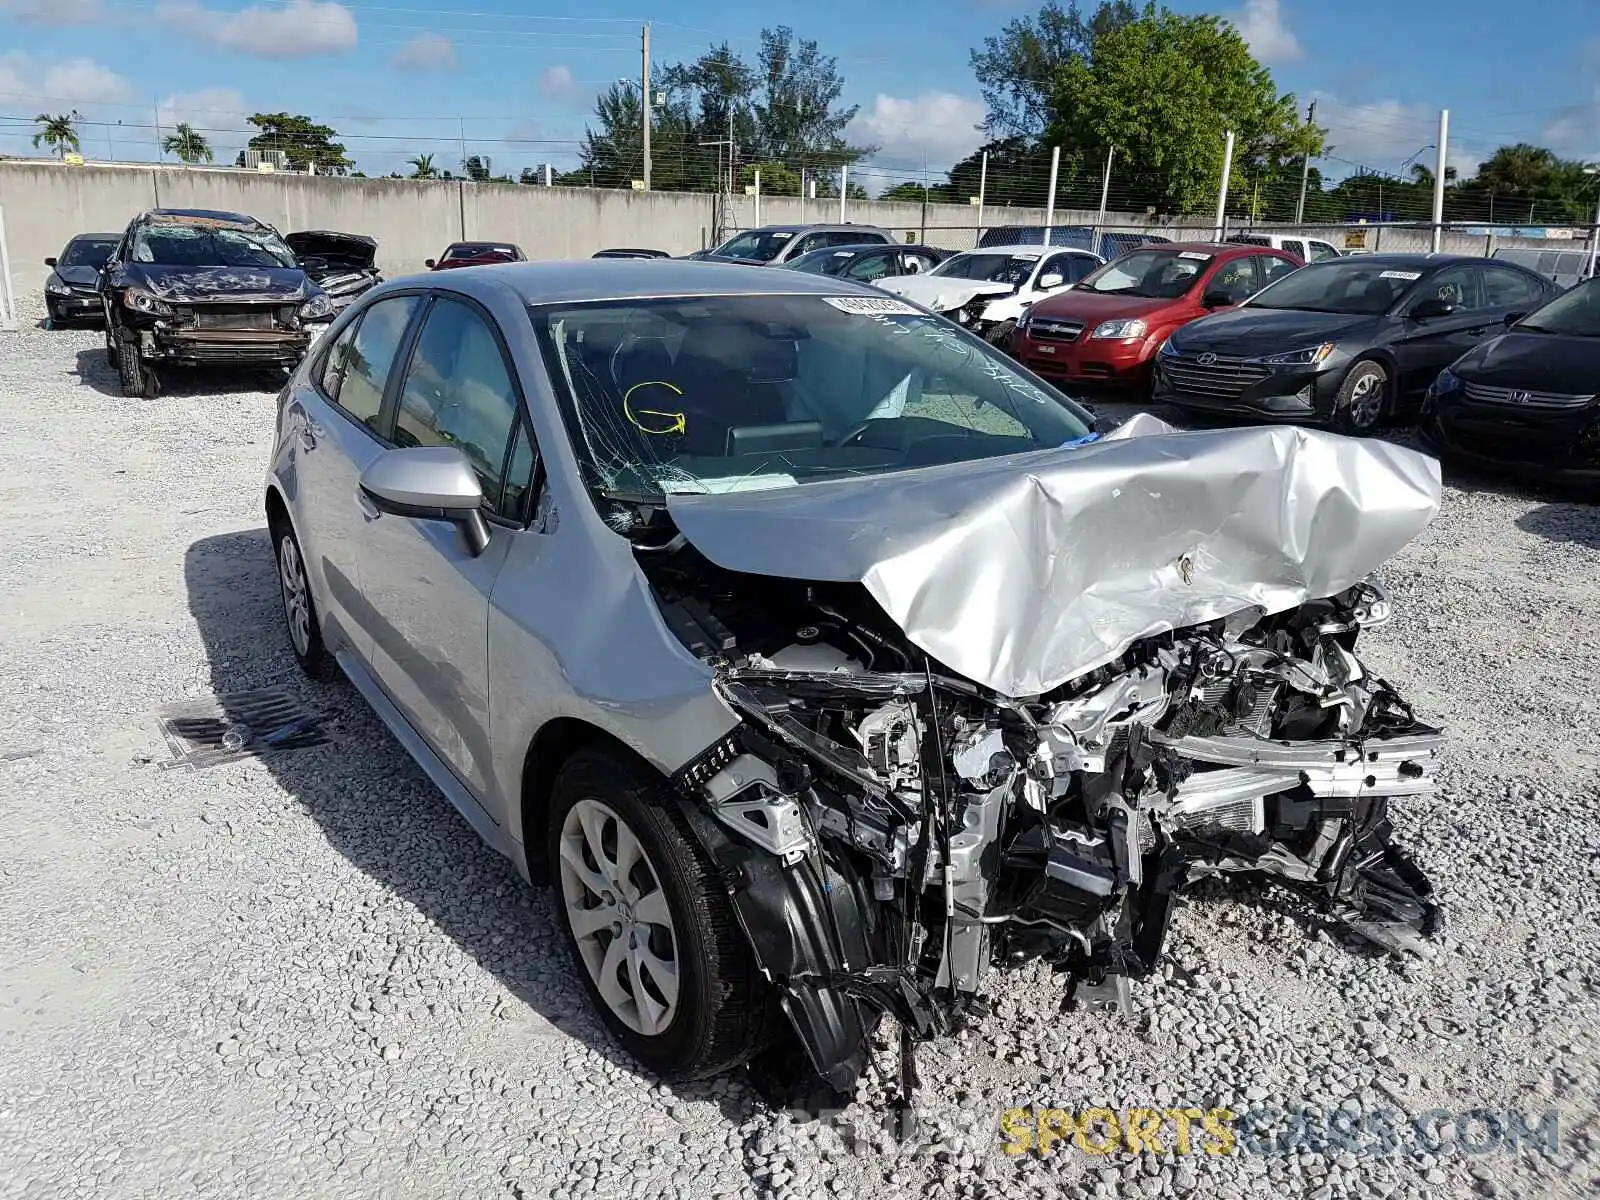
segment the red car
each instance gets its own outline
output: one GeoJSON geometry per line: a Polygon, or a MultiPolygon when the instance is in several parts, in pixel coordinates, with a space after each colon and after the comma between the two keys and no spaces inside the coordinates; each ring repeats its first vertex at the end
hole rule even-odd
{"type": "Polygon", "coordinates": [[[1143,392],[1150,388],[1151,364],[1162,343],[1177,327],[1214,311],[1236,305],[1277,278],[1304,265],[1298,257],[1275,249],[1235,244],[1175,243],[1142,247],[1096,270],[1071,288],[1034,303],[1018,324],[1009,347],[1013,355],[1036,373],[1051,380],[1124,387],[1143,392]]]}
{"type": "Polygon", "coordinates": [[[437,260],[427,258],[424,265],[435,271],[486,264],[527,261],[519,246],[508,243],[480,242],[457,242],[449,245],[437,260]]]}

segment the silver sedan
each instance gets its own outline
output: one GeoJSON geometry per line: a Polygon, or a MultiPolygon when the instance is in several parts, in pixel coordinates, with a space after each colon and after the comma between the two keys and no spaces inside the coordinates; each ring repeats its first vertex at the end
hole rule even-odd
{"type": "Polygon", "coordinates": [[[281,396],[265,501],[294,654],[314,676],[338,666],[471,825],[533,880],[552,882],[578,974],[613,1033],[644,1066],[672,1077],[700,1077],[746,1062],[846,1089],[865,1067],[872,1027],[888,1013],[910,1041],[949,1033],[973,1008],[993,965],[1037,956],[1114,995],[1156,966],[1174,898],[1193,874],[1269,871],[1386,947],[1419,948],[1437,919],[1426,881],[1390,839],[1389,800],[1428,790],[1439,737],[1352,654],[1359,630],[1389,615],[1373,571],[1437,511],[1437,464],[1403,449],[1285,428],[1177,433],[1145,417],[1114,430],[964,330],[893,295],[824,277],[732,266],[603,260],[497,266],[392,281],[359,298],[298,367],[281,396]]]}

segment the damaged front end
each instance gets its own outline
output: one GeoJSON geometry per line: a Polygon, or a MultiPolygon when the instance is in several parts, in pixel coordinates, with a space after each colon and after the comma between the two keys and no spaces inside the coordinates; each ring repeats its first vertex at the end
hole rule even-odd
{"type": "Polygon", "coordinates": [[[764,973],[779,990],[813,1070],[836,1089],[847,1089],[866,1067],[871,1028],[888,1012],[912,1040],[951,1033],[976,1006],[992,967],[1037,957],[1063,971],[1066,1000],[1083,987],[1126,1003],[1126,984],[1156,968],[1177,898],[1190,881],[1210,873],[1263,872],[1312,899],[1337,922],[1388,949],[1422,951],[1439,918],[1426,879],[1391,839],[1390,800],[1431,790],[1442,737],[1354,655],[1359,630],[1389,619],[1389,603],[1375,579],[1269,616],[1259,608],[1133,641],[1116,659],[1031,698],[1010,697],[942,668],[903,634],[858,584],[794,582],[722,569],[677,536],[637,551],[672,633],[715,670],[714,688],[741,723],[675,776],[691,822],[712,853],[764,973]]]}

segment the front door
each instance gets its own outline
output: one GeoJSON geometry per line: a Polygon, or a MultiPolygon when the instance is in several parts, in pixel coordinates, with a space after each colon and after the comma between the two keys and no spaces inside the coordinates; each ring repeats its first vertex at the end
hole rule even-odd
{"type": "Polygon", "coordinates": [[[513,374],[490,315],[462,297],[437,295],[427,312],[398,391],[392,438],[397,447],[454,446],[466,454],[482,485],[492,532],[486,552],[472,554],[456,524],[387,514],[368,519],[361,547],[362,590],[373,611],[373,672],[384,691],[444,762],[480,798],[487,794],[492,771],[488,693],[487,637],[489,598],[514,538],[527,535],[518,528],[526,485],[532,474],[532,451],[513,374]]]}
{"type": "Polygon", "coordinates": [[[1400,367],[1400,390],[1410,393],[1426,388],[1442,370],[1489,335],[1498,318],[1485,302],[1481,268],[1476,265],[1460,265],[1441,271],[1406,298],[1406,313],[1422,300],[1436,297],[1454,304],[1456,309],[1449,315],[1419,319],[1404,314],[1401,319],[1400,342],[1396,349],[1400,367]]]}

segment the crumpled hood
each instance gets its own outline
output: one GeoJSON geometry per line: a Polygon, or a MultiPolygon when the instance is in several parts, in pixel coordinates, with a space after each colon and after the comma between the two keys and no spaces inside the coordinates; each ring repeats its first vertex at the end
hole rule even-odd
{"type": "Polygon", "coordinates": [[[298,258],[319,257],[326,260],[331,271],[369,271],[375,264],[377,242],[372,238],[362,235],[323,230],[295,231],[284,236],[284,241],[298,258]]]}
{"type": "Polygon", "coordinates": [[[671,495],[666,504],[681,533],[707,558],[726,569],[810,581],[859,581],[912,642],[947,667],[1007,697],[1039,695],[1117,658],[1136,640],[1233,614],[1254,605],[1271,614],[1340,592],[1365,578],[1420,532],[1439,511],[1441,477],[1436,459],[1385,442],[1353,439],[1294,426],[1181,432],[1142,414],[1089,445],[869,478],[718,495],[671,495]]]}
{"type": "Polygon", "coordinates": [[[98,268],[86,265],[72,266],[57,265],[54,269],[55,274],[63,281],[71,285],[82,288],[94,288],[96,284],[99,274],[98,268]]]}
{"type": "Polygon", "coordinates": [[[137,285],[166,301],[188,302],[303,301],[313,290],[304,271],[298,268],[164,266],[159,264],[127,263],[121,269],[121,285],[137,285]]]}
{"type": "Polygon", "coordinates": [[[975,297],[981,295],[1007,295],[1017,290],[1007,283],[942,277],[932,274],[918,274],[887,278],[877,281],[877,286],[913,301],[935,312],[946,312],[963,306],[975,297]]]}

